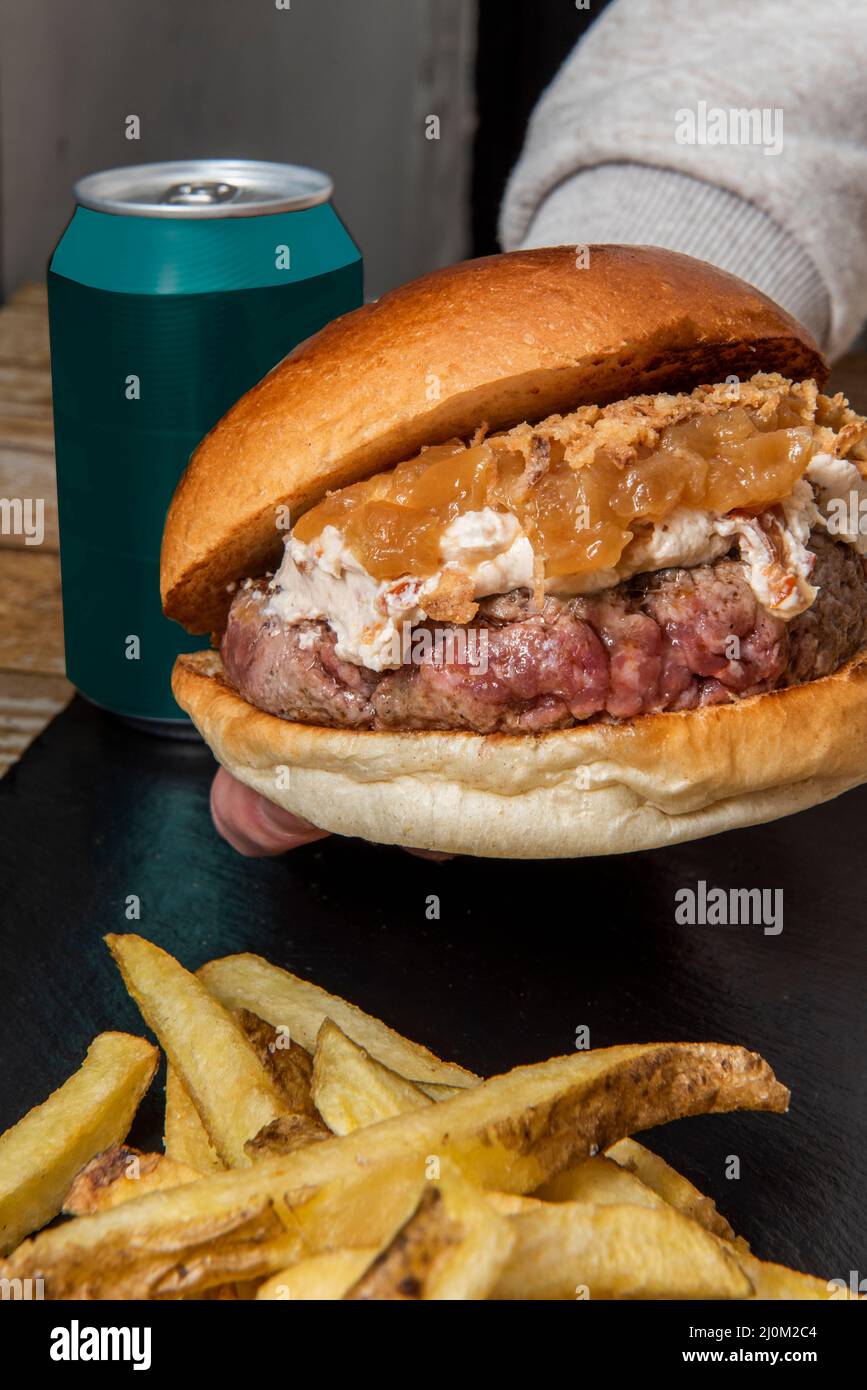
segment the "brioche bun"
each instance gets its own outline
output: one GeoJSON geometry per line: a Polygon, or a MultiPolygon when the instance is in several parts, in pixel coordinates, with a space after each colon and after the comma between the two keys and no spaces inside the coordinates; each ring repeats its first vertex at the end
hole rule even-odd
{"type": "MultiPolygon", "coordinates": [[[[597,246],[582,270],[570,248],[534,250],[473,261],[428,275],[329,325],[283,361],[224,417],[197,449],[173,499],[165,528],[161,576],[165,612],[194,632],[221,630],[235,581],[274,568],[283,550],[277,508],[289,508],[293,521],[325,494],[411,457],[423,445],[470,434],[484,421],[493,430],[593,403],[771,371],[824,384],[828,367],[805,329],[758,291],[708,264],[656,248],[597,246]]],[[[867,653],[827,678],[729,704],[523,736],[332,729],[286,721],[256,709],[229,685],[215,651],[178,658],[173,691],[225,768],[273,802],[327,830],[392,844],[490,857],[541,858],[620,853],[668,844],[774,819],[828,799],[867,779],[867,653]]]]}
{"type": "Polygon", "coordinates": [[[537,735],[481,735],[469,732],[389,732],[337,730],[289,722],[256,709],[231,688],[214,651],[179,657],[173,676],[173,691],[227,771],[274,803],[324,829],[389,844],[499,858],[558,858],[630,852],[665,845],[771,820],[831,799],[867,777],[867,652],[826,678],[732,703],[688,711],[646,715],[617,724],[595,723],[537,735]]]}

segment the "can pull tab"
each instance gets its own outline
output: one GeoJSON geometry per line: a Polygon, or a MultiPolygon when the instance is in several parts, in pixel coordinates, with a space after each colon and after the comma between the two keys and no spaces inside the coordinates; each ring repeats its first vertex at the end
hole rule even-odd
{"type": "Polygon", "coordinates": [[[187,206],[209,206],[228,202],[235,198],[239,191],[235,185],[225,182],[182,182],[170,186],[161,196],[160,202],[164,204],[187,206]]]}

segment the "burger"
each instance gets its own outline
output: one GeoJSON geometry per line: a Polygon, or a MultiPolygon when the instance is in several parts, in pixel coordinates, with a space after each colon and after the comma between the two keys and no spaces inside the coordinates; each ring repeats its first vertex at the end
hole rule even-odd
{"type": "Polygon", "coordinates": [[[822,394],[828,367],[805,329],[757,290],[705,263],[658,249],[610,245],[533,250],[475,260],[430,274],[336,321],[291,353],[218,423],[194,453],[168,511],[161,559],[164,611],[194,633],[212,632],[214,649],[178,658],[173,691],[225,768],[275,803],[327,830],[381,842],[492,857],[578,856],[640,850],[769,820],[834,797],[867,777],[867,438],[867,424],[840,395],[822,394]]]}

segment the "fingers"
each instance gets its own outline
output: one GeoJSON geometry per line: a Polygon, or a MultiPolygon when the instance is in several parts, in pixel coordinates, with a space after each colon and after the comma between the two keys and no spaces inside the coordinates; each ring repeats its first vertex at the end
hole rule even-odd
{"type": "Polygon", "coordinates": [[[213,781],[210,798],[211,814],[218,833],[241,854],[258,857],[274,856],[325,837],[329,834],[274,805],[220,768],[213,781]]]}
{"type": "MultiPolygon", "coordinates": [[[[239,853],[252,857],[275,856],[326,837],[328,833],[285,811],[234,778],[224,768],[219,768],[211,786],[210,803],[213,822],[219,834],[239,853]]],[[[408,849],[409,854],[437,863],[446,862],[454,856],[432,850],[408,849]]]]}

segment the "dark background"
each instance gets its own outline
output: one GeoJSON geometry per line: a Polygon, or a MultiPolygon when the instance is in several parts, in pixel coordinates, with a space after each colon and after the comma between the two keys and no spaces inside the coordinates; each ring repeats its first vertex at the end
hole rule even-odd
{"type": "MultiPolygon", "coordinates": [[[[393,849],[333,838],[276,860],[244,860],[216,837],[206,803],[214,764],[205,747],[135,732],[79,699],[53,723],[0,784],[0,860],[4,900],[0,944],[0,1129],[13,1122],[76,1068],[96,1031],[143,1028],[101,938],[106,931],[138,930],[194,969],[211,957],[251,949],[343,996],[449,1059],[485,1074],[572,1051],[577,1026],[589,1025],[591,1046],[663,1040],[711,1040],[743,1044],[762,1053],[794,1094],[789,1116],[741,1114],[683,1120],[654,1134],[652,1144],[709,1193],[758,1254],[832,1278],[865,1269],[867,1137],[865,1092],[867,940],[863,918],[865,788],[794,818],[661,851],[587,861],[505,862],[458,859],[439,866],[393,849]],[[715,886],[784,887],[784,931],[774,938],[755,927],[679,927],[674,922],[675,892],[702,879],[715,886]],[[125,899],[134,893],[142,900],[141,922],[125,919],[125,899]],[[440,897],[441,919],[429,922],[424,909],[430,893],[440,897]],[[740,1181],[724,1178],[728,1155],[741,1158],[740,1181]]],[[[145,1147],[159,1144],[164,1099],[161,1073],[143,1106],[131,1139],[145,1147]]]]}
{"type": "Polygon", "coordinates": [[[499,206],[507,178],[521,151],[528,121],[536,101],[580,38],[603,11],[610,0],[593,0],[591,10],[576,10],[571,0],[504,4],[500,0],[479,0],[477,51],[475,71],[477,126],[473,154],[472,191],[472,255],[491,255],[500,249],[496,234],[499,206]]]}

